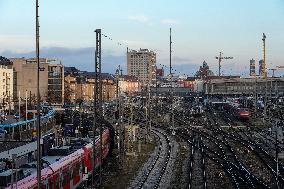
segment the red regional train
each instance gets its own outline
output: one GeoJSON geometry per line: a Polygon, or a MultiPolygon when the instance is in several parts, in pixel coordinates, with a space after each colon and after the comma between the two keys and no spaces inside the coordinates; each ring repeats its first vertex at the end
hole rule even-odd
{"type": "MultiPolygon", "coordinates": [[[[92,161],[93,148],[93,144],[89,143],[82,148],[52,164],[49,166],[41,170],[42,180],[42,189],[73,189],[77,187],[82,184],[84,175],[90,176],[93,169],[91,159],[92,161]]],[[[21,189],[37,189],[37,174],[35,171],[33,174],[17,182],[17,187],[16,185],[7,187],[6,189],[10,189],[14,188],[21,189]]],[[[102,136],[102,156],[104,160],[109,153],[110,147],[110,134],[109,129],[105,129],[102,136]]],[[[100,142],[99,137],[95,143],[96,152],[95,165],[96,167],[101,164],[100,159],[100,152],[99,148],[100,146],[100,142]]]]}
{"type": "Polygon", "coordinates": [[[246,119],[250,117],[251,113],[249,110],[250,109],[244,108],[236,108],[232,111],[234,111],[234,115],[238,118],[242,119],[246,119]]]}

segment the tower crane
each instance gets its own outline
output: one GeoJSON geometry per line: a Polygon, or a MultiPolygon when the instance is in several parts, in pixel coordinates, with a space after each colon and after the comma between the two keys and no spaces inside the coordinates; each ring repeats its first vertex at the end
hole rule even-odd
{"type": "Polygon", "coordinates": [[[272,77],[275,77],[275,71],[282,69],[284,69],[284,66],[276,66],[276,68],[272,68],[268,70],[272,70],[272,77]]]}
{"type": "Polygon", "coordinates": [[[217,60],[218,58],[219,66],[219,78],[221,75],[221,63],[222,59],[233,59],[233,57],[223,57],[222,54],[224,53],[220,52],[219,54],[219,58],[217,55],[216,58],[217,60]]]}

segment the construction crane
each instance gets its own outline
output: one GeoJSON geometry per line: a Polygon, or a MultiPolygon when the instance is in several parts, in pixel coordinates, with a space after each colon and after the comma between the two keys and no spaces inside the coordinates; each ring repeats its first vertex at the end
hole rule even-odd
{"type": "Polygon", "coordinates": [[[268,69],[272,71],[272,77],[275,77],[275,71],[282,69],[284,69],[284,66],[276,66],[276,68],[274,68],[268,69]]]}
{"type": "Polygon", "coordinates": [[[222,59],[233,59],[233,57],[223,57],[222,54],[224,53],[220,52],[219,54],[219,58],[217,55],[216,58],[217,60],[218,58],[219,66],[219,78],[221,75],[221,63],[222,59]]]}

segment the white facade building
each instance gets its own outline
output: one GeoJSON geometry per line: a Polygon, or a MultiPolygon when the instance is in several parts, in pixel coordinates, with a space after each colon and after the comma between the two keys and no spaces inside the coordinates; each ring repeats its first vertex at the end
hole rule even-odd
{"type": "Polygon", "coordinates": [[[13,109],[13,70],[12,65],[0,65],[0,104],[1,110],[4,110],[13,109]]]}

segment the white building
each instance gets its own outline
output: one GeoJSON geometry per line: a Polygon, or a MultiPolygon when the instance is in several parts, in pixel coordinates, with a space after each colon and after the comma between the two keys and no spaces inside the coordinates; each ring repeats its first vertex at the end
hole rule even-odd
{"type": "Polygon", "coordinates": [[[142,85],[146,85],[150,79],[151,82],[154,78],[155,80],[156,66],[156,53],[153,52],[148,49],[140,49],[139,51],[133,50],[127,53],[127,75],[134,76],[138,78],[139,82],[143,83],[142,84],[142,85]]]}
{"type": "Polygon", "coordinates": [[[194,82],[194,92],[204,92],[204,80],[198,79],[197,78],[194,82]]]}
{"type": "Polygon", "coordinates": [[[2,111],[5,110],[13,109],[13,70],[12,63],[7,59],[3,57],[0,57],[0,106],[2,111]]]}

